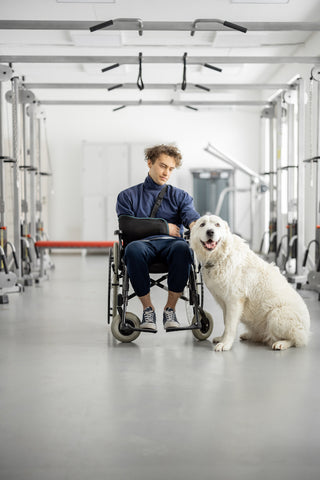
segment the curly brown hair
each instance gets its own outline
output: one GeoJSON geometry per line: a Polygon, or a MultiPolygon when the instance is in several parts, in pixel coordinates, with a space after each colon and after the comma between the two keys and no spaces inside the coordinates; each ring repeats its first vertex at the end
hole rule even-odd
{"type": "Polygon", "coordinates": [[[172,145],[168,145],[160,144],[162,145],[158,145],[144,149],[145,159],[147,161],[149,160],[154,164],[161,154],[164,154],[174,158],[176,164],[176,168],[179,168],[182,164],[182,156],[178,148],[172,145]]]}

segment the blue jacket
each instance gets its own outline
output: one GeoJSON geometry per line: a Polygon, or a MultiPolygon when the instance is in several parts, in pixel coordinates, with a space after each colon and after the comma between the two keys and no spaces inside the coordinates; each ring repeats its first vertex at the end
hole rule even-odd
{"type": "MultiPolygon", "coordinates": [[[[149,175],[148,175],[143,183],[134,186],[124,190],[118,194],[116,209],[118,216],[122,215],[126,215],[143,218],[150,217],[151,212],[156,199],[163,186],[155,183],[149,175]]],[[[192,197],[188,193],[169,184],[166,193],[156,214],[156,218],[164,218],[168,223],[172,223],[180,227],[181,235],[183,232],[183,226],[189,229],[189,224],[201,217],[199,213],[195,210],[192,197]]]]}

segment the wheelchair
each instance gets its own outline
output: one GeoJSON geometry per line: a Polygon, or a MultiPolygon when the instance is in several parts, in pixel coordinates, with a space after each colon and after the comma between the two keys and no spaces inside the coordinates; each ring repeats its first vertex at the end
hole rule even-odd
{"type": "MultiPolygon", "coordinates": [[[[137,339],[142,332],[149,333],[157,333],[153,331],[140,328],[140,318],[133,313],[128,311],[128,301],[137,295],[135,293],[129,294],[130,285],[127,269],[123,258],[126,245],[132,241],[159,234],[167,234],[167,224],[165,220],[157,218],[140,219],[124,215],[119,217],[119,229],[115,231],[120,241],[115,242],[109,254],[108,277],[108,301],[107,320],[111,328],[112,335],[120,342],[128,343],[137,339]]],[[[202,341],[206,339],[211,335],[214,324],[212,316],[203,309],[204,291],[200,268],[194,261],[191,265],[189,279],[180,300],[185,302],[188,320],[187,324],[174,328],[167,329],[166,332],[191,330],[196,339],[202,341]]],[[[168,268],[165,263],[154,262],[149,266],[150,280],[150,288],[156,286],[167,291],[168,287],[162,283],[167,280],[168,268]],[[153,278],[152,274],[157,274],[159,278],[153,278]]]]}

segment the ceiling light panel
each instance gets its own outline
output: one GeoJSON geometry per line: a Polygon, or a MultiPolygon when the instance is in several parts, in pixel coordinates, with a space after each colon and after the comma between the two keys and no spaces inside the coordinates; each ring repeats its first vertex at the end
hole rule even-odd
{"type": "Polygon", "coordinates": [[[254,4],[288,4],[289,2],[289,0],[231,0],[231,3],[238,4],[243,4],[247,3],[254,4]]]}
{"type": "Polygon", "coordinates": [[[56,3],[78,3],[95,4],[115,4],[116,2],[116,0],[56,0],[56,3]]]}

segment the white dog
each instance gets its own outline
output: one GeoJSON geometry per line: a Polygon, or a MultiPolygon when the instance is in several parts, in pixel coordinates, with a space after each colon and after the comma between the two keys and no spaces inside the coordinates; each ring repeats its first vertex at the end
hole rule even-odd
{"type": "Polygon", "coordinates": [[[215,215],[207,215],[197,220],[191,231],[191,245],[202,267],[203,278],[209,290],[223,310],[225,329],[222,336],[213,339],[216,351],[228,350],[232,347],[240,319],[246,326],[248,331],[239,337],[243,340],[250,340],[268,344],[275,350],[282,350],[294,346],[302,346],[307,344],[309,333],[310,321],[308,309],[300,296],[287,281],[276,266],[269,264],[256,255],[240,237],[231,233],[227,223],[215,215]]]}

